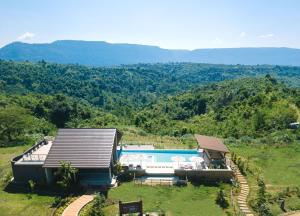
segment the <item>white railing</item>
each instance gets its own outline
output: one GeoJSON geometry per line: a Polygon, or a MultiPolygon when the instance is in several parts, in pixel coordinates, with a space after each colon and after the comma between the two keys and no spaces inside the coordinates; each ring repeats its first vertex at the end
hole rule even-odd
{"type": "Polygon", "coordinates": [[[24,155],[23,157],[23,161],[28,161],[32,162],[37,161],[45,161],[47,154],[27,154],[29,155],[24,155]]]}

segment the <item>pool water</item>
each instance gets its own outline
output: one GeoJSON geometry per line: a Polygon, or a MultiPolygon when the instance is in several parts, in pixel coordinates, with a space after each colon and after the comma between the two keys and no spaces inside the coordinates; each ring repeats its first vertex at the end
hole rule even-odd
{"type": "Polygon", "coordinates": [[[191,158],[196,157],[203,157],[202,153],[197,151],[198,150],[120,150],[119,153],[119,158],[121,158],[121,160],[128,162],[126,163],[133,162],[155,162],[159,163],[174,162],[178,161],[185,162],[191,162],[191,158]]]}

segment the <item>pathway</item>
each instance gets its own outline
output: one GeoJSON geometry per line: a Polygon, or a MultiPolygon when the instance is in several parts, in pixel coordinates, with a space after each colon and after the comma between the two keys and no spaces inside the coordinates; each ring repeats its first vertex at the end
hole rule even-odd
{"type": "Polygon", "coordinates": [[[78,215],[80,211],[83,207],[94,199],[94,196],[92,195],[83,195],[77,199],[73,202],[66,208],[62,214],[62,216],[78,216],[78,215]]]}
{"type": "Polygon", "coordinates": [[[247,216],[254,216],[250,210],[247,205],[247,199],[249,192],[249,187],[246,178],[242,175],[238,169],[236,169],[235,174],[238,181],[240,185],[241,191],[238,197],[238,205],[241,211],[247,216]]]}
{"type": "Polygon", "coordinates": [[[300,211],[295,211],[293,212],[289,212],[281,214],[279,215],[282,216],[300,216],[300,211]]]}

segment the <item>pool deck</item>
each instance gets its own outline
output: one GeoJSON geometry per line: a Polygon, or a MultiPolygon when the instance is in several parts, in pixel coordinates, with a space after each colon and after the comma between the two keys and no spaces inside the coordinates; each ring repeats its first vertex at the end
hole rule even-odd
{"type": "Polygon", "coordinates": [[[141,148],[137,149],[132,148],[130,149],[124,149],[126,154],[121,154],[120,159],[120,163],[124,166],[128,166],[130,171],[140,170],[144,170],[146,174],[165,174],[167,175],[174,174],[176,169],[191,170],[208,169],[203,158],[203,150],[187,150],[181,149],[183,150],[173,149],[145,149],[141,148]],[[157,157],[161,157],[165,153],[170,155],[166,162],[162,161],[157,162],[157,157]]]}
{"type": "Polygon", "coordinates": [[[124,150],[155,150],[154,146],[152,145],[123,145],[122,148],[124,150]]]}

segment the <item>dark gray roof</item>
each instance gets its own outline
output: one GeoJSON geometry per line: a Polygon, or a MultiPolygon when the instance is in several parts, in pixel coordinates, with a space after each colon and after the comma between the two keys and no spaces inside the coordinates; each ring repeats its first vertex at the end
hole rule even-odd
{"type": "Polygon", "coordinates": [[[118,136],[117,138],[118,142],[120,138],[120,133],[115,129],[59,129],[58,133],[54,141],[45,161],[44,167],[60,167],[60,161],[65,161],[71,163],[72,167],[79,168],[108,168],[110,164],[115,137],[118,136]]]}

